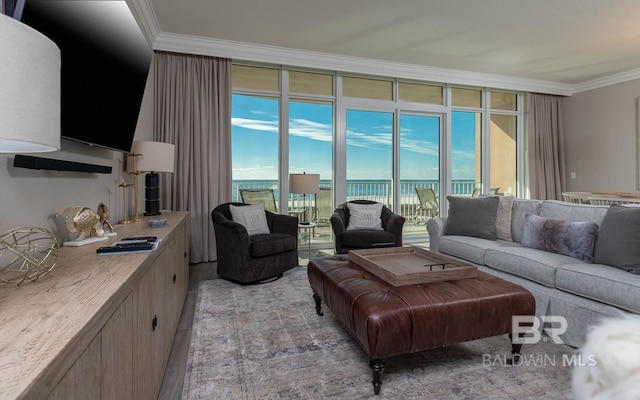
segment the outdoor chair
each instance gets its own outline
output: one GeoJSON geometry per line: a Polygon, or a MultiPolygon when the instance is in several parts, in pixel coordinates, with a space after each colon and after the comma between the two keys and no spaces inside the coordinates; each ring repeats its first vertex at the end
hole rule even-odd
{"type": "Polygon", "coordinates": [[[273,213],[277,213],[277,208],[275,199],[274,190],[267,188],[261,189],[239,189],[241,199],[242,203],[249,204],[254,204],[262,202],[266,211],[269,211],[273,213]]]}
{"type": "Polygon", "coordinates": [[[315,197],[314,221],[319,224],[322,223],[329,223],[332,214],[334,209],[333,206],[333,193],[332,188],[321,187],[315,197]]]}
{"type": "Polygon", "coordinates": [[[233,220],[230,205],[240,206],[249,204],[231,202],[219,205],[211,212],[215,233],[217,249],[217,274],[221,277],[231,281],[244,284],[259,283],[278,278],[286,271],[298,265],[298,218],[294,217],[265,211],[267,223],[270,233],[261,233],[250,236],[245,226],[233,220]]]}
{"type": "Polygon", "coordinates": [[[419,222],[418,218],[419,214],[423,214],[425,217],[425,221],[438,215],[439,208],[438,201],[437,197],[433,189],[429,187],[416,187],[415,189],[419,202],[419,204],[415,211],[413,218],[415,225],[419,222]]]}
{"type": "Polygon", "coordinates": [[[351,250],[388,247],[402,247],[402,230],[406,218],[394,213],[390,209],[383,205],[381,214],[382,230],[370,229],[357,229],[347,230],[350,218],[350,212],[347,204],[351,203],[363,205],[380,204],[374,201],[366,200],[354,200],[341,204],[336,208],[330,219],[334,236],[335,252],[339,254],[346,254],[351,250]]]}
{"type": "MultiPolygon", "coordinates": [[[[479,188],[474,188],[471,197],[479,197],[481,193],[481,189],[479,188]]],[[[491,194],[498,195],[500,187],[493,187],[495,188],[490,188],[489,193],[491,194]]]]}

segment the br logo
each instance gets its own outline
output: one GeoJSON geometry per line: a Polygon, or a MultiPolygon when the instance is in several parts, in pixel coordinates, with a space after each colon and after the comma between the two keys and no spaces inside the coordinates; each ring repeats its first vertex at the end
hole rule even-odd
{"type": "Polygon", "coordinates": [[[561,344],[564,342],[559,337],[566,332],[568,325],[567,320],[561,316],[521,316],[512,316],[512,342],[515,344],[533,344],[541,342],[542,332],[546,333],[554,343],[561,344]]]}

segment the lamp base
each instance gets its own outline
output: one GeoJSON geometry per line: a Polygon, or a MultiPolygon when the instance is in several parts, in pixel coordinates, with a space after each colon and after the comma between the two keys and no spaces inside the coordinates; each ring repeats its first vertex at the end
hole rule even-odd
{"type": "Polygon", "coordinates": [[[151,216],[160,215],[159,206],[159,174],[152,172],[145,175],[145,181],[145,209],[144,216],[151,216]]]}

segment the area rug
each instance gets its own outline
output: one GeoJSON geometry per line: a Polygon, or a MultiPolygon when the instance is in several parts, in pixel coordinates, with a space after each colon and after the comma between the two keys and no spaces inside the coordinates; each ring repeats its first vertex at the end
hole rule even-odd
{"type": "Polygon", "coordinates": [[[267,284],[251,286],[241,286],[220,279],[200,282],[182,396],[183,399],[416,399],[571,399],[571,367],[565,362],[574,354],[571,348],[545,341],[523,347],[523,359],[519,366],[511,366],[506,363],[511,347],[506,335],[388,359],[383,373],[381,393],[377,396],[373,392],[372,375],[366,354],[326,307],[323,317],[316,314],[305,268],[298,267],[285,273],[281,279],[267,284]]]}

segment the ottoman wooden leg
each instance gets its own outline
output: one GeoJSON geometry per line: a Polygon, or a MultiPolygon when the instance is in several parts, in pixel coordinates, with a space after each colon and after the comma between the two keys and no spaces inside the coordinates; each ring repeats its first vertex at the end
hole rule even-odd
{"type": "Polygon", "coordinates": [[[315,292],[313,295],[315,302],[316,313],[320,316],[323,316],[323,313],[321,305],[322,300],[321,299],[315,292]]]}
{"type": "Polygon", "coordinates": [[[371,360],[370,358],[369,365],[373,372],[373,381],[372,381],[374,389],[374,393],[377,395],[380,393],[381,385],[382,384],[381,379],[384,368],[384,360],[371,360]]]}
{"type": "MultiPolygon", "coordinates": [[[[508,363],[512,365],[517,365],[520,363],[521,353],[522,343],[516,343],[513,341],[513,337],[511,333],[509,335],[509,339],[511,340],[512,346],[512,357],[509,361],[508,363]]],[[[518,335],[522,337],[522,334],[518,335]]]]}

